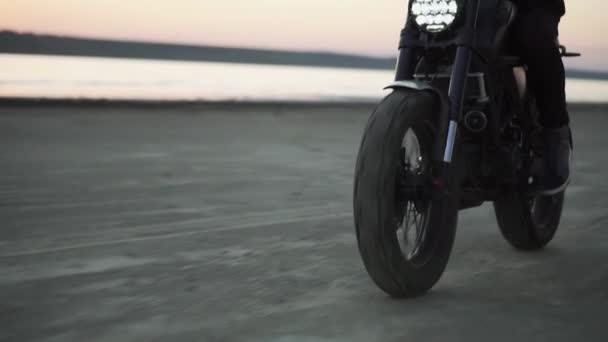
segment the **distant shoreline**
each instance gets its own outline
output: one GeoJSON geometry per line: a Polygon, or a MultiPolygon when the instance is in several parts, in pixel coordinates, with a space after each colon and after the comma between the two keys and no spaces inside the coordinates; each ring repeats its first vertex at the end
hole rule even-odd
{"type": "MultiPolygon", "coordinates": [[[[188,101],[164,100],[121,100],[99,99],[63,99],[41,98],[14,98],[0,97],[0,108],[59,108],[63,107],[74,108],[102,109],[106,108],[147,109],[151,110],[172,108],[179,109],[202,110],[228,109],[236,111],[249,111],[253,109],[298,109],[333,108],[337,109],[364,108],[371,110],[379,103],[380,99],[374,101],[360,100],[312,101],[215,101],[196,100],[188,101]]],[[[580,111],[599,114],[608,114],[608,102],[593,103],[589,102],[572,102],[567,105],[572,113],[580,111]]]]}
{"type": "Polygon", "coordinates": [[[224,108],[228,107],[235,108],[282,107],[290,108],[293,107],[297,108],[308,107],[312,108],[321,107],[334,107],[338,108],[367,106],[373,107],[381,100],[362,100],[354,99],[352,100],[340,99],[333,101],[322,100],[318,101],[284,100],[269,100],[253,101],[223,100],[219,101],[207,100],[143,100],[129,99],[125,100],[107,99],[92,99],[36,98],[6,97],[0,97],[0,107],[70,107],[93,108],[113,108],[117,107],[136,108],[224,108]]]}
{"type": "Polygon", "coordinates": [[[240,63],[257,64],[307,66],[370,69],[390,69],[394,67],[396,58],[382,58],[325,52],[302,52],[260,49],[189,45],[177,44],[92,39],[49,35],[41,35],[8,31],[0,31],[0,53],[67,56],[122,58],[206,62],[240,63]]]}
{"type": "MultiPolygon", "coordinates": [[[[24,33],[9,31],[0,31],[0,53],[81,57],[95,57],[118,58],[199,62],[244,63],[250,64],[342,68],[389,70],[393,69],[397,58],[385,58],[325,52],[304,52],[258,49],[186,45],[162,43],[139,42],[93,39],[24,33]]],[[[567,77],[575,79],[608,80],[608,71],[576,70],[567,70],[567,77]]]]}

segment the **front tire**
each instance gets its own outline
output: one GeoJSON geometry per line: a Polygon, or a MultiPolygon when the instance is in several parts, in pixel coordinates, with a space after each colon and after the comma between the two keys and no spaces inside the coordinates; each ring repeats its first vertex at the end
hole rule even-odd
{"type": "Polygon", "coordinates": [[[403,199],[396,195],[403,162],[403,144],[408,134],[415,137],[420,155],[417,168],[419,176],[423,178],[431,172],[430,162],[435,136],[437,104],[432,94],[417,91],[397,90],[384,99],[369,119],[360,148],[355,173],[354,208],[355,222],[359,251],[367,271],[377,286],[392,297],[403,298],[420,295],[432,288],[441,277],[448,262],[454,240],[458,214],[456,196],[442,196],[424,201],[403,199]],[[419,219],[424,233],[417,232],[416,243],[421,242],[414,250],[405,254],[399,232],[404,223],[404,212],[408,218],[412,212],[419,219]]]}

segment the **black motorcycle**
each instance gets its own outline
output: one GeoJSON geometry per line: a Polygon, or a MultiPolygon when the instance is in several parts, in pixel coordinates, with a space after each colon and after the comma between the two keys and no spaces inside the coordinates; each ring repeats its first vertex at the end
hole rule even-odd
{"type": "MultiPolygon", "coordinates": [[[[552,240],[559,225],[564,201],[564,191],[547,197],[538,195],[532,191],[541,171],[543,149],[534,96],[526,89],[526,67],[509,47],[509,28],[516,15],[517,7],[508,0],[410,0],[408,19],[401,36],[395,82],[388,87],[392,91],[379,105],[368,121],[360,148],[356,166],[354,188],[354,212],[358,246],[367,271],[376,284],[385,292],[394,297],[409,297],[421,294],[433,287],[444,272],[453,246],[459,210],[480,206],[487,201],[493,202],[499,227],[505,239],[517,249],[529,251],[542,249],[552,240]]],[[[579,56],[569,52],[561,45],[562,56],[579,56]]]]}

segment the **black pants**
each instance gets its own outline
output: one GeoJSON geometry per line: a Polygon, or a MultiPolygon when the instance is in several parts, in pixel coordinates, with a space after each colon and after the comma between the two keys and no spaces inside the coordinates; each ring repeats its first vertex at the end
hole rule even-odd
{"type": "Polygon", "coordinates": [[[556,44],[556,39],[558,35],[559,15],[553,11],[541,8],[523,9],[519,12],[513,27],[513,44],[516,50],[528,67],[529,87],[536,99],[540,113],[540,124],[547,128],[557,128],[569,123],[569,116],[567,111],[565,89],[565,71],[559,49],[556,44]]]}

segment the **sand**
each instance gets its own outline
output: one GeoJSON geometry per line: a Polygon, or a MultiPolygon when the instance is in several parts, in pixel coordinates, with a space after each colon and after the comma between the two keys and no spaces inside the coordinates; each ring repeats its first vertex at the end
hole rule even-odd
{"type": "Polygon", "coordinates": [[[605,312],[608,301],[608,153],[608,117],[605,106],[572,106],[576,147],[574,181],[569,190],[563,221],[555,241],[543,252],[527,254],[514,251],[500,236],[490,205],[462,212],[455,248],[447,272],[433,291],[420,299],[401,301],[389,299],[370,282],[356,249],[351,206],[353,168],[360,137],[372,105],[232,104],[141,106],[128,105],[3,104],[0,111],[0,341],[418,341],[608,341],[605,312]]]}

